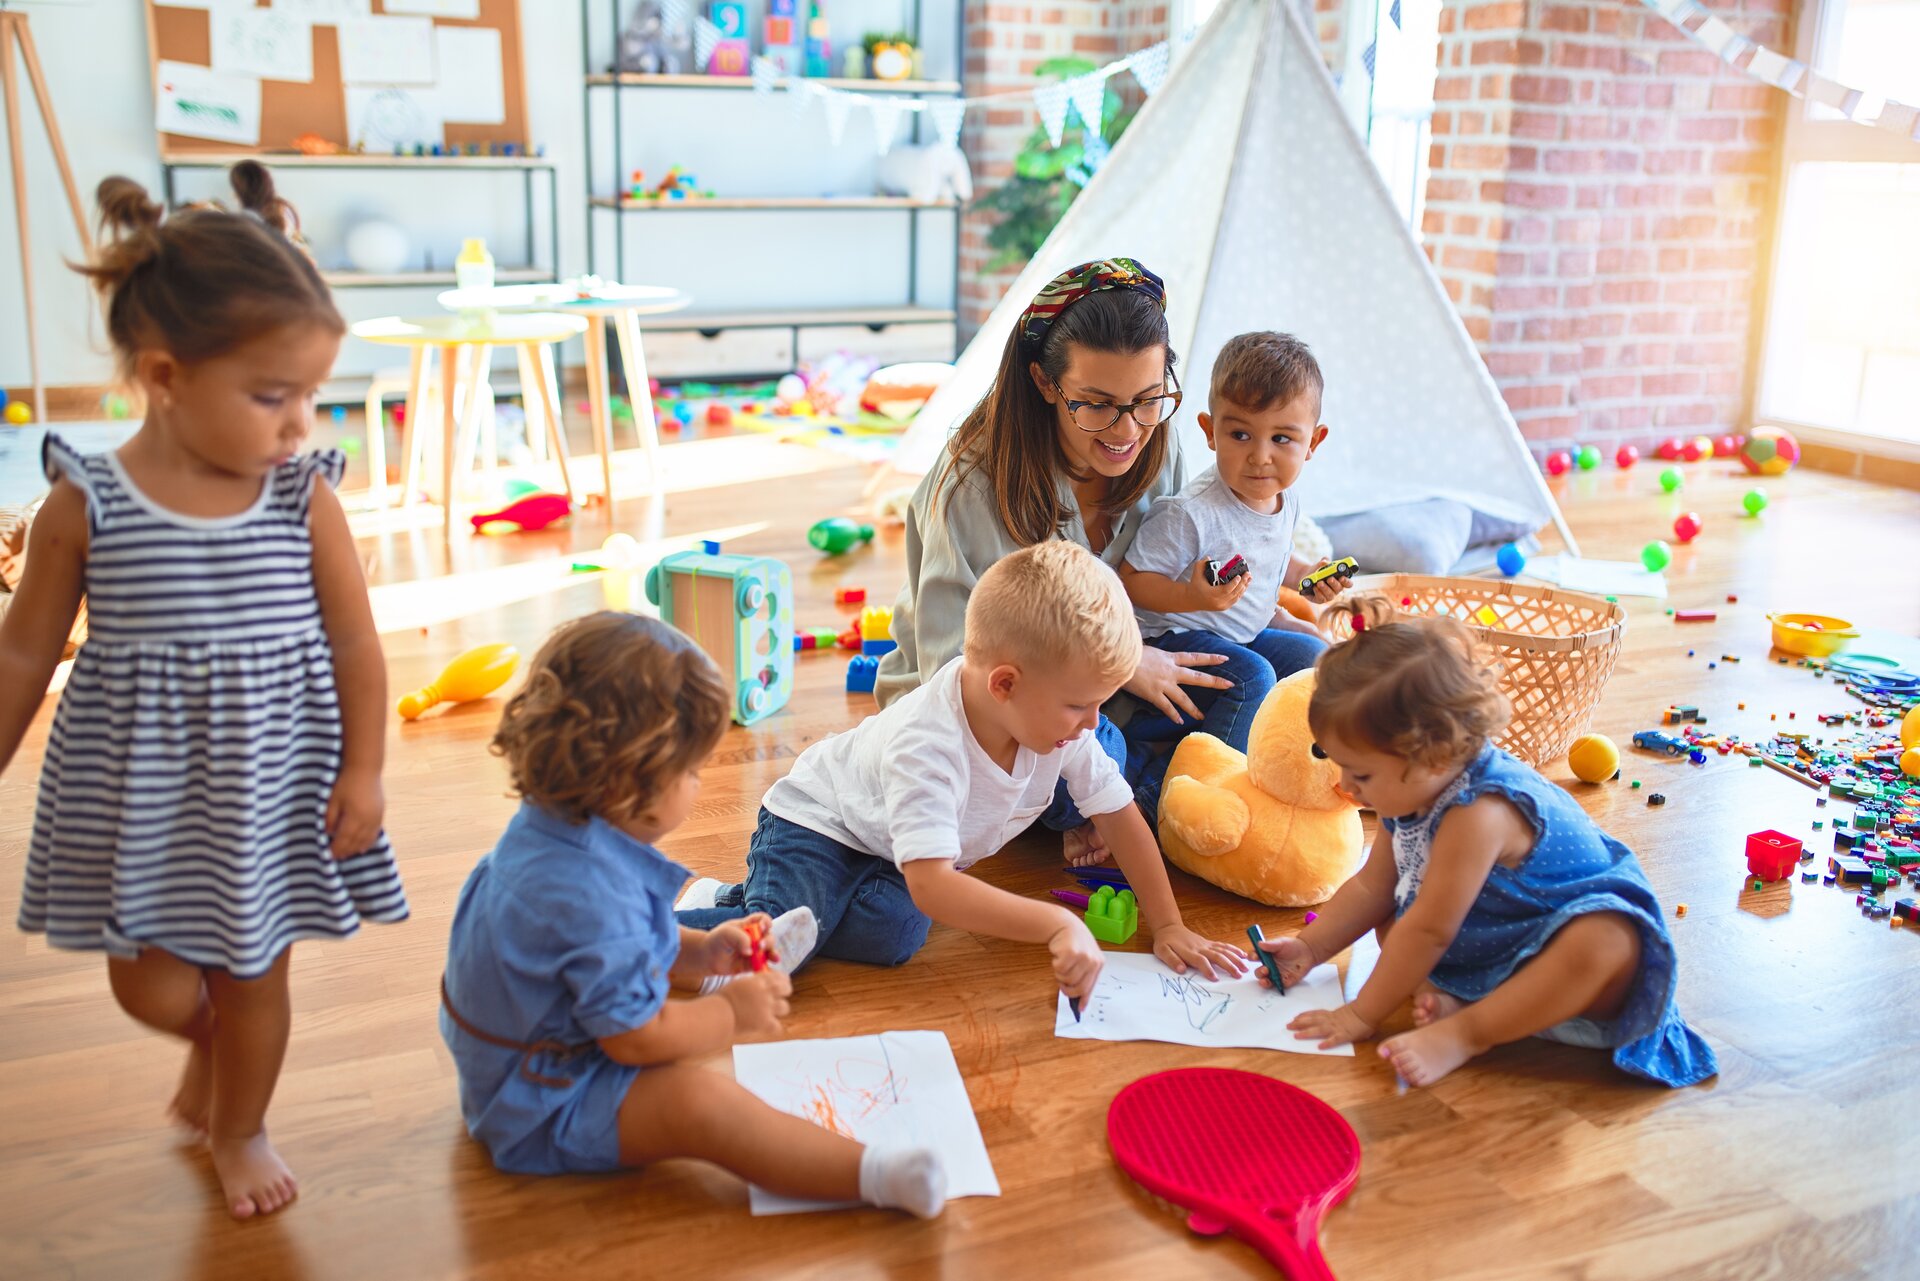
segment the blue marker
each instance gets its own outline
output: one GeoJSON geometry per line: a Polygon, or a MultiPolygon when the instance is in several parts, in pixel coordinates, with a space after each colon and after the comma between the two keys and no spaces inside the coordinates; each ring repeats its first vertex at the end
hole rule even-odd
{"type": "Polygon", "coordinates": [[[1276,992],[1284,995],[1285,988],[1279,963],[1273,953],[1263,950],[1259,945],[1266,938],[1258,923],[1248,926],[1247,933],[1253,945],[1255,955],[1264,965],[1276,992]]]}

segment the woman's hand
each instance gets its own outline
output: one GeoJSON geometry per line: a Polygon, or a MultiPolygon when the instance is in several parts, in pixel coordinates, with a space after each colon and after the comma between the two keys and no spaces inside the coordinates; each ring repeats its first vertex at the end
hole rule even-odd
{"type": "Polygon", "coordinates": [[[325,829],[330,837],[331,852],[336,859],[345,859],[364,852],[373,844],[380,830],[384,809],[384,792],[378,770],[348,768],[341,771],[334,786],[325,815],[325,829]]]}
{"type": "Polygon", "coordinates": [[[1251,580],[1251,573],[1243,573],[1225,582],[1216,584],[1209,582],[1207,575],[1208,560],[1203,557],[1195,562],[1189,575],[1186,586],[1191,598],[1192,611],[1222,612],[1232,608],[1244,594],[1251,580]]]}
{"type": "Polygon", "coordinates": [[[1317,1049],[1326,1050],[1371,1037],[1376,1029],[1357,1015],[1353,1005],[1349,1003],[1332,1010],[1310,1010],[1297,1015],[1288,1025],[1300,1041],[1321,1037],[1317,1049]]]}
{"type": "Polygon", "coordinates": [[[1158,709],[1177,724],[1184,724],[1186,717],[1198,722],[1203,716],[1182,686],[1196,685],[1220,689],[1230,688],[1232,682],[1197,669],[1214,666],[1228,661],[1226,656],[1201,652],[1189,653],[1172,653],[1144,644],[1140,661],[1132,677],[1122,686],[1125,690],[1158,709]]]}
{"type": "Polygon", "coordinates": [[[765,913],[757,913],[746,918],[725,922],[711,929],[699,946],[699,954],[692,958],[696,970],[703,975],[725,975],[745,973],[751,971],[752,933],[753,924],[757,922],[762,937],[767,939],[767,958],[776,961],[769,934],[772,918],[765,913]]]}
{"type": "Polygon", "coordinates": [[[1182,924],[1165,927],[1154,934],[1153,954],[1177,973],[1185,973],[1190,968],[1199,970],[1207,979],[1214,979],[1222,975],[1237,976],[1245,972],[1247,964],[1244,950],[1233,944],[1207,939],[1182,924]]]}

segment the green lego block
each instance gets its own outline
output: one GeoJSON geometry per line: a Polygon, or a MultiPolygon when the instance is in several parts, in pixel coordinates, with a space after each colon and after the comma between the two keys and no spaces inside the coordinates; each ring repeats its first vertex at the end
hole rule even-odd
{"type": "Polygon", "coordinates": [[[1103,886],[1092,895],[1083,917],[1085,923],[1094,937],[1104,943],[1117,944],[1125,943],[1136,933],[1138,925],[1138,908],[1135,896],[1130,889],[1115,893],[1111,886],[1103,886]]]}

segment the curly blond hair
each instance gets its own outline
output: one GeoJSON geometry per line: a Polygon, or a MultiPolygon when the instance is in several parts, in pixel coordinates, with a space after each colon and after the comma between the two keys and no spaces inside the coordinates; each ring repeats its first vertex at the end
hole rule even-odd
{"type": "Polygon", "coordinates": [[[1129,601],[1116,573],[1079,543],[1052,538],[1004,556],[982,574],[971,595],[966,612],[964,650],[969,663],[990,663],[1007,660],[1036,666],[1071,659],[1082,662],[1117,685],[1130,678],[1140,658],[1141,634],[1129,601]]]}
{"type": "Polygon", "coordinates": [[[658,619],[608,611],[573,620],[556,629],[535,657],[524,685],[506,705],[489,750],[507,760],[516,795],[578,823],[595,815],[616,823],[638,817],[667,784],[707,759],[729,723],[729,697],[715,664],[686,635],[658,619]]]}
{"type": "Polygon", "coordinates": [[[1507,722],[1511,705],[1498,688],[1499,670],[1463,623],[1448,617],[1402,616],[1385,597],[1361,594],[1337,607],[1355,618],[1355,635],[1323,653],[1316,666],[1316,686],[1308,708],[1309,726],[1317,736],[1330,730],[1343,740],[1433,769],[1468,761],[1507,722]]]}

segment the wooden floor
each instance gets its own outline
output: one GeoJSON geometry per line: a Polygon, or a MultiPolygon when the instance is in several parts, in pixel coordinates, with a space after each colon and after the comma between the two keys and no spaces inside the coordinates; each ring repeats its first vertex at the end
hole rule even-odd
{"type": "MultiPolygon", "coordinates": [[[[456,890],[512,812],[500,765],[483,751],[498,704],[478,704],[389,730],[388,823],[412,895],[413,920],[334,945],[301,944],[294,965],[295,1032],[270,1127],[303,1181],[299,1203],[265,1222],[230,1223],[203,1154],[177,1145],[160,1119],[181,1054],[116,1011],[97,956],[49,952],[40,938],[0,932],[0,1277],[991,1277],[1260,1275],[1265,1265],[1241,1243],[1195,1237],[1114,1169],[1103,1141],[1106,1104],[1120,1085],[1159,1068],[1212,1062],[1275,1074],[1315,1092],[1345,1113],[1365,1145],[1359,1185],[1324,1233],[1334,1271],[1350,1278],[1913,1277],[1920,1232],[1920,1152],[1912,1131],[1920,1090],[1920,932],[1866,923],[1843,892],[1809,885],[1743,894],[1743,835],[1768,826],[1811,837],[1811,819],[1840,817],[1791,780],[1715,757],[1702,769],[1632,753],[1624,772],[1646,785],[1576,786],[1590,813],[1639,851],[1662,901],[1691,909],[1672,923],[1682,963],[1681,1008],[1720,1054],[1719,1080],[1678,1093],[1635,1084],[1594,1053],[1534,1041],[1496,1051],[1430,1090],[1397,1094],[1392,1072],[1366,1049],[1355,1059],[1056,1040],[1044,953],[935,927],[924,953],[896,972],[824,961],[798,977],[790,1033],[798,1038],[935,1027],[950,1037],[1003,1188],[1001,1198],[962,1200],[930,1224],[876,1211],[750,1219],[740,1182],[691,1165],[617,1177],[534,1179],[498,1175],[460,1127],[452,1069],[435,1030],[436,982],[456,890]]],[[[1769,483],[1774,503],[1760,521],[1735,518],[1746,478],[1706,463],[1690,468],[1683,506],[1706,514],[1706,534],[1677,554],[1671,602],[1630,601],[1634,622],[1595,727],[1623,741],[1676,699],[1699,704],[1716,726],[1750,734],[1854,704],[1834,686],[1766,659],[1768,609],[1823,610],[1908,636],[1920,633],[1920,505],[1911,494],[1803,471],[1769,483]],[[1717,624],[1674,625],[1664,604],[1718,608],[1717,624]]],[[[601,606],[602,585],[565,576],[566,552],[596,545],[608,528],[594,512],[569,531],[462,543],[449,563],[431,530],[404,528],[367,539],[395,691],[421,683],[466,645],[503,638],[532,648],[554,622],[601,606]]],[[[807,523],[855,503],[864,472],[831,456],[758,440],[673,446],[683,487],[705,475],[736,478],[617,508],[617,525],[644,538],[730,529],[729,549],[782,556],[794,567],[803,625],[834,621],[832,587],[860,583],[885,602],[902,579],[900,535],[839,561],[819,558],[802,541],[807,523]]],[[[665,847],[700,873],[737,875],[761,793],[807,744],[856,722],[872,704],[842,691],[843,660],[806,656],[794,705],[754,730],[731,730],[709,770],[699,810],[665,847]]],[[[1642,467],[1572,477],[1565,507],[1587,555],[1630,558],[1683,507],[1642,467]]],[[[0,788],[0,883],[12,914],[51,700],[0,788]]],[[[1224,937],[1297,925],[1298,913],[1259,909],[1174,873],[1189,923],[1224,937]]],[[[1030,895],[1059,884],[1057,850],[1034,838],[977,868],[986,880],[1030,895]]]]}

